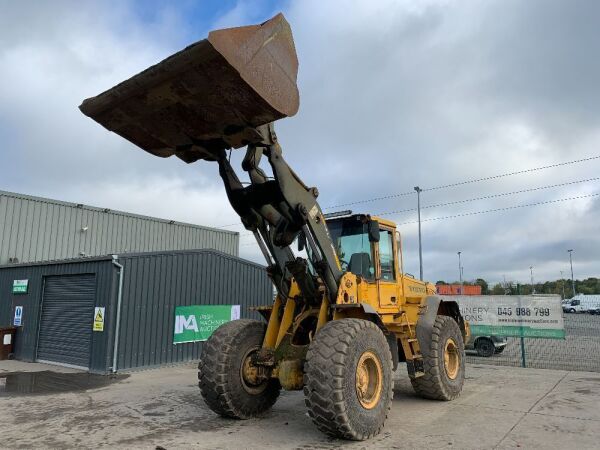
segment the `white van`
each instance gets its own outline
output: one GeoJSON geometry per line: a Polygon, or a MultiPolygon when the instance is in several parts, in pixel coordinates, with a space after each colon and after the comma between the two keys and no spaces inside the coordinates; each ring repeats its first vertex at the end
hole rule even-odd
{"type": "Polygon", "coordinates": [[[600,295],[589,295],[579,294],[574,297],[566,302],[562,304],[563,311],[567,313],[578,313],[594,311],[600,309],[600,295]]]}

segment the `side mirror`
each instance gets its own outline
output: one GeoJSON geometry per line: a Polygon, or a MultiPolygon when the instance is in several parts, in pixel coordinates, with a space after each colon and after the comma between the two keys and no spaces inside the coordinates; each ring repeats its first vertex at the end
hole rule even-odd
{"type": "Polygon", "coordinates": [[[368,229],[369,241],[372,242],[379,242],[380,238],[380,234],[379,225],[377,221],[373,220],[369,220],[368,225],[368,229]]]}

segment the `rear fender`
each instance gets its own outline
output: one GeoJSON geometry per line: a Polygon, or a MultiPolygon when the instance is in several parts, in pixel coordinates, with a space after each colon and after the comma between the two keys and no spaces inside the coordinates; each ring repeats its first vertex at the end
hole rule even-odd
{"type": "Polygon", "coordinates": [[[446,301],[436,296],[427,296],[420,310],[416,328],[417,339],[421,342],[427,342],[428,337],[431,335],[434,323],[437,315],[443,315],[452,317],[458,324],[465,343],[469,337],[468,327],[461,314],[457,302],[453,301],[446,301]]]}

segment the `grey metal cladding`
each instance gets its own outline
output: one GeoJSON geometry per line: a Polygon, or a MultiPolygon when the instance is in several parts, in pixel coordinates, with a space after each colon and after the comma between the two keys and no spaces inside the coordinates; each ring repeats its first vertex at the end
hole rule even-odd
{"type": "MultiPolygon", "coordinates": [[[[116,270],[110,259],[97,258],[89,261],[74,261],[59,263],[50,263],[30,265],[21,265],[0,267],[0,320],[0,326],[11,326],[15,306],[24,306],[22,326],[18,329],[15,341],[15,358],[33,362],[36,358],[40,316],[45,277],[67,275],[95,274],[96,285],[95,290],[96,306],[105,306],[107,313],[114,309],[113,305],[115,300],[117,288],[116,281],[116,270]],[[29,282],[27,294],[11,294],[14,279],[27,279],[29,282]]],[[[110,329],[112,317],[106,317],[105,332],[92,334],[90,370],[101,373],[106,372],[111,349],[110,345],[114,331],[110,329]]],[[[81,319],[89,321],[89,316],[81,319]]]]}
{"type": "MultiPolygon", "coordinates": [[[[273,296],[272,285],[263,266],[213,250],[182,250],[178,251],[126,254],[118,256],[118,262],[123,265],[123,287],[118,364],[119,370],[156,366],[198,359],[202,343],[173,344],[175,307],[179,305],[208,304],[240,304],[242,317],[261,319],[258,314],[250,311],[248,307],[271,304],[273,296]]],[[[11,326],[15,306],[24,306],[23,322],[16,335],[16,358],[28,361],[36,360],[44,283],[47,278],[58,275],[72,275],[93,274],[96,280],[95,305],[106,307],[104,331],[92,333],[90,371],[98,373],[111,371],[117,310],[118,272],[110,257],[82,259],[1,266],[0,272],[0,326],[11,326]],[[11,294],[12,284],[15,279],[29,279],[28,294],[11,294]]],[[[90,315],[80,318],[88,328],[90,315]]]]}
{"type": "Polygon", "coordinates": [[[239,234],[234,232],[144,216],[54,200],[0,191],[0,265],[9,263],[9,258],[17,258],[19,262],[47,261],[72,258],[120,253],[211,248],[234,256],[238,256],[239,234]]]}
{"type": "Polygon", "coordinates": [[[156,366],[190,360],[198,359],[202,343],[173,344],[175,306],[201,304],[220,305],[241,304],[242,317],[260,318],[257,314],[249,310],[250,306],[272,304],[272,285],[263,267],[219,252],[204,251],[200,252],[179,252],[160,254],[123,256],[118,260],[124,267],[123,299],[118,364],[119,370],[140,367],[156,366]]]}

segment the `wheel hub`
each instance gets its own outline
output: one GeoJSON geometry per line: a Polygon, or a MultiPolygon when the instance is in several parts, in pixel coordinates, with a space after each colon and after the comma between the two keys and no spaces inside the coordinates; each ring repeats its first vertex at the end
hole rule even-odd
{"type": "Polygon", "coordinates": [[[457,378],[460,366],[460,358],[457,345],[453,338],[448,338],[445,344],[444,351],[444,365],[445,371],[448,377],[453,380],[457,378]]]}
{"type": "Polygon", "coordinates": [[[256,353],[257,349],[250,349],[244,356],[240,370],[240,375],[244,389],[249,393],[256,395],[261,393],[266,389],[268,376],[264,367],[254,365],[252,362],[252,356],[256,353]]]}
{"type": "Polygon", "coordinates": [[[378,357],[372,352],[368,351],[362,354],[358,362],[356,370],[356,389],[358,400],[365,409],[372,409],[377,405],[381,396],[383,381],[383,373],[381,364],[378,357]]]}

